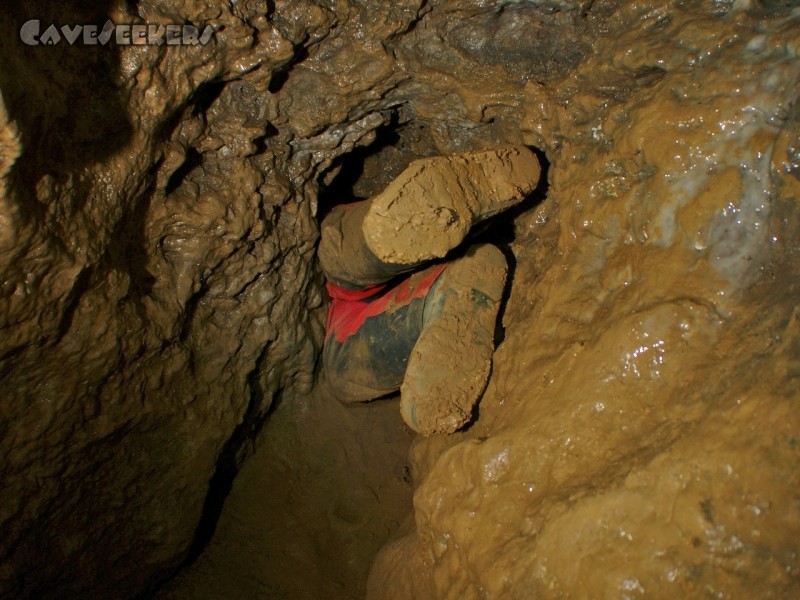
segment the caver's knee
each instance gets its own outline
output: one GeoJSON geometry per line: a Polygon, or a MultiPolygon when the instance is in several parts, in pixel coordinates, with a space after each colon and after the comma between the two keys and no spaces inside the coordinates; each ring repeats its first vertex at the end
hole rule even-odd
{"type": "Polygon", "coordinates": [[[369,368],[370,361],[359,360],[357,356],[348,355],[347,348],[332,339],[328,339],[323,350],[322,384],[342,403],[357,403],[370,401],[387,395],[397,391],[399,385],[391,381],[388,385],[380,382],[376,373],[369,368]]]}
{"type": "Polygon", "coordinates": [[[371,204],[371,199],[334,207],[322,222],[318,258],[326,278],[336,285],[350,289],[358,289],[384,283],[402,274],[413,270],[413,266],[388,264],[381,261],[370,251],[366,244],[362,229],[364,217],[371,204]]]}
{"type": "Polygon", "coordinates": [[[333,374],[329,370],[323,369],[322,374],[322,383],[331,394],[339,401],[347,404],[368,402],[386,395],[392,392],[380,392],[348,380],[343,375],[333,374]]]}
{"type": "Polygon", "coordinates": [[[343,219],[345,211],[340,207],[334,207],[321,223],[320,240],[318,251],[318,260],[323,271],[329,280],[339,281],[344,279],[347,275],[345,271],[347,261],[343,227],[343,219]]]}
{"type": "Polygon", "coordinates": [[[354,402],[375,399],[398,391],[406,370],[409,356],[420,335],[422,326],[425,296],[441,270],[433,268],[416,274],[383,295],[368,302],[333,303],[329,317],[327,337],[323,351],[323,368],[330,386],[343,401],[354,402]]]}

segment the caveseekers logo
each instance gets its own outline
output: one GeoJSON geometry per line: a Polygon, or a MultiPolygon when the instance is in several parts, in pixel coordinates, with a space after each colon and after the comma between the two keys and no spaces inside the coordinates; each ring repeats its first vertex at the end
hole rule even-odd
{"type": "Polygon", "coordinates": [[[218,29],[209,25],[202,30],[192,25],[170,25],[116,24],[109,19],[101,29],[96,25],[51,25],[43,29],[41,21],[36,19],[25,22],[20,30],[20,38],[27,46],[53,46],[63,43],[71,45],[80,44],[88,46],[106,45],[113,39],[117,45],[137,45],[204,46],[209,43],[218,29]]]}

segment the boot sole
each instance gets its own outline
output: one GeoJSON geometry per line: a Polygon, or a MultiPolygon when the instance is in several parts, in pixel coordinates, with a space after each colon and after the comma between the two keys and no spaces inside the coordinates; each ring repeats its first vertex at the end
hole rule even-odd
{"type": "Polygon", "coordinates": [[[415,161],[375,198],[363,222],[362,229],[366,243],[371,252],[383,262],[394,264],[412,264],[445,256],[452,249],[460,244],[474,225],[521,202],[537,185],[540,175],[540,167],[536,155],[524,146],[415,161]]]}
{"type": "Polygon", "coordinates": [[[465,257],[454,263],[441,275],[441,287],[432,303],[440,302],[441,306],[432,307],[433,316],[425,316],[426,324],[410,356],[404,380],[401,386],[401,414],[407,426],[424,435],[455,432],[470,421],[475,404],[484,390],[490,373],[494,348],[493,337],[502,293],[507,272],[505,257],[495,246],[481,245],[471,249],[465,257]]]}

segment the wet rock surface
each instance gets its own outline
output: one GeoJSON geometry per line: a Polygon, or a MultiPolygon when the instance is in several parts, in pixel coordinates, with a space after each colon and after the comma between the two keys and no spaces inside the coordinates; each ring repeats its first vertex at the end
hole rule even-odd
{"type": "Polygon", "coordinates": [[[416,531],[384,549],[372,573],[370,598],[655,597],[745,597],[751,593],[778,598],[797,594],[799,507],[795,491],[799,455],[797,406],[797,294],[798,171],[790,149],[797,138],[797,15],[785,10],[762,22],[765,12],[730,10],[704,15],[684,5],[648,6],[633,4],[618,7],[606,20],[589,57],[562,82],[526,85],[522,127],[528,142],[546,148],[551,162],[549,191],[538,208],[514,220],[516,269],[504,320],[506,339],[495,355],[495,370],[475,425],[460,437],[418,442],[413,450],[416,531]]]}
{"type": "MultiPolygon", "coordinates": [[[[412,448],[413,522],[379,554],[370,578],[370,598],[657,597],[790,597],[800,593],[800,506],[798,502],[800,333],[797,310],[800,173],[797,90],[800,15],[790,4],[773,2],[258,2],[55,3],[2,9],[0,145],[0,368],[2,483],[0,494],[0,590],[15,598],[130,597],[148,589],[201,549],[225,491],[273,404],[301,403],[313,383],[325,306],[315,256],[319,216],[328,204],[377,193],[415,158],[525,143],[547,153],[549,189],[497,224],[510,236],[515,265],[493,373],[475,424],[461,434],[418,440],[412,448]],[[24,20],[103,23],[109,17],[118,22],[222,24],[210,45],[193,47],[26,47],[17,40],[24,20]]],[[[353,568],[344,589],[362,591],[365,569],[353,568]]],[[[307,435],[324,445],[324,429],[309,418],[307,435]]],[[[333,566],[305,589],[317,594],[333,566]]],[[[309,562],[330,545],[308,549],[309,562]]]]}

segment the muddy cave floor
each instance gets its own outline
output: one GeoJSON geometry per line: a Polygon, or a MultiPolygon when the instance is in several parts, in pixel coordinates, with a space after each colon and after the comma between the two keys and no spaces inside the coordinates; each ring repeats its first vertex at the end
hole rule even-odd
{"type": "Polygon", "coordinates": [[[319,385],[309,396],[280,403],[259,435],[255,452],[244,464],[226,501],[214,535],[201,557],[153,596],[158,600],[240,600],[257,598],[289,600],[360,599],[365,596],[367,576],[376,553],[410,515],[413,489],[407,462],[409,450],[415,434],[405,426],[399,414],[399,396],[360,405],[342,405],[319,385]]]}

